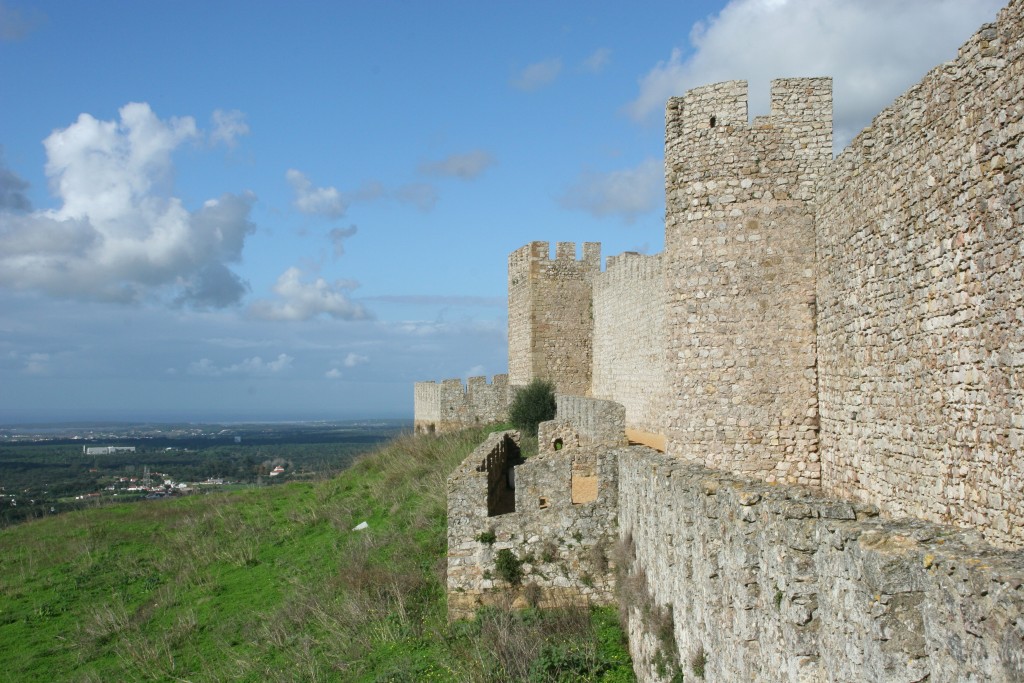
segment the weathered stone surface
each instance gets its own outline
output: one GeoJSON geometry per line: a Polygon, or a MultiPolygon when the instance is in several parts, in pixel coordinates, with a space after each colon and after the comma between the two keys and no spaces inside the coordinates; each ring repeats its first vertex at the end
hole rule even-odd
{"type": "Polygon", "coordinates": [[[624,445],[623,406],[611,402],[575,397],[558,397],[559,420],[540,424],[539,453],[525,462],[518,458],[518,432],[494,434],[472,454],[448,478],[448,561],[447,578],[450,618],[469,618],[479,606],[519,599],[534,599],[541,607],[572,603],[601,604],[613,601],[614,575],[610,553],[617,537],[618,486],[618,446],[624,445]],[[523,565],[522,585],[516,586],[502,580],[495,562],[497,552],[508,548],[523,565]],[[496,505],[506,482],[514,484],[514,506],[496,505]],[[584,479],[587,496],[579,497],[579,479],[584,479]]]}
{"type": "Polygon", "coordinates": [[[666,209],[664,268],[667,292],[667,422],[668,452],[714,467],[775,481],[816,485],[819,481],[815,356],[815,290],[814,207],[815,189],[832,157],[832,117],[831,78],[803,78],[772,81],[770,115],[748,123],[746,81],[731,81],[697,88],[667,104],[665,149],[666,209]]]}
{"type": "MultiPolygon", "coordinates": [[[[918,520],[835,519],[835,502],[806,489],[769,485],[692,465],[681,465],[649,449],[633,448],[619,454],[620,534],[630,537],[654,604],[672,606],[679,658],[685,671],[691,654],[702,647],[707,656],[707,680],[730,681],[1022,681],[1024,675],[1024,553],[1003,551],[981,544],[968,533],[918,520]]],[[[651,634],[643,634],[642,619],[636,613],[631,620],[631,648],[642,680],[658,680],[650,663],[655,651],[651,634]]]]}
{"type": "Polygon", "coordinates": [[[978,528],[992,542],[1019,548],[1024,542],[1024,308],[1024,52],[1024,4],[1015,0],[961,48],[957,60],[938,66],[879,115],[826,170],[817,189],[818,331],[823,486],[828,492],[876,504],[890,515],[907,515],[978,528]]]}
{"type": "Polygon", "coordinates": [[[485,377],[470,377],[465,386],[460,379],[448,379],[439,384],[434,382],[417,382],[414,386],[414,430],[423,434],[441,433],[500,421],[507,417],[509,404],[515,389],[509,386],[507,375],[501,374],[493,377],[492,383],[488,384],[485,377]]]}
{"type": "Polygon", "coordinates": [[[512,384],[522,387],[534,379],[551,380],[559,393],[585,395],[589,392],[591,381],[593,318],[593,281],[600,268],[600,243],[584,243],[582,260],[576,260],[576,245],[572,242],[557,242],[555,259],[550,258],[548,242],[533,242],[510,254],[508,266],[509,296],[509,377],[512,384]]]}

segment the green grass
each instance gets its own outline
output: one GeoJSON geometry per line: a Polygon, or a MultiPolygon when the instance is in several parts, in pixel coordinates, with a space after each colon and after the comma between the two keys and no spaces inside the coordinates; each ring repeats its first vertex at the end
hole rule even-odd
{"type": "Polygon", "coordinates": [[[435,438],[399,438],[331,480],[101,508],[55,516],[0,531],[0,680],[30,681],[180,680],[185,681],[476,681],[633,680],[621,630],[610,610],[525,613],[490,610],[474,621],[448,625],[445,608],[445,482],[447,475],[485,435],[482,430],[435,438]],[[365,519],[371,528],[357,533],[350,530],[365,519]]]}

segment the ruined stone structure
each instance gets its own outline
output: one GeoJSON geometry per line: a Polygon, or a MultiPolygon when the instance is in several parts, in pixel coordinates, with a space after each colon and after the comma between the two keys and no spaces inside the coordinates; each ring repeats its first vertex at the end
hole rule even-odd
{"type": "Polygon", "coordinates": [[[451,618],[470,617],[480,605],[511,603],[547,607],[570,604],[607,603],[613,599],[613,580],[608,557],[617,536],[618,489],[617,484],[619,447],[625,446],[623,408],[616,403],[562,395],[558,399],[559,420],[541,424],[538,454],[525,462],[519,457],[518,432],[494,433],[448,477],[448,607],[451,618]],[[495,558],[503,551],[511,551],[515,559],[522,562],[523,579],[518,583],[502,579],[495,558]]]}
{"type": "Polygon", "coordinates": [[[511,391],[506,374],[493,376],[492,383],[488,384],[485,377],[470,377],[465,386],[460,379],[443,380],[440,384],[433,382],[417,382],[414,387],[414,432],[424,434],[441,433],[494,422],[503,419],[507,414],[511,391]]]}
{"type": "Polygon", "coordinates": [[[557,585],[542,568],[534,596],[606,600],[615,581],[637,591],[630,620],[631,644],[640,680],[657,680],[669,669],[702,666],[709,680],[864,681],[1024,681],[1024,23],[1024,0],[1012,0],[996,19],[884,111],[834,160],[831,151],[831,80],[797,77],[772,82],[770,114],[748,121],[746,83],[737,81],[704,86],[669,101],[666,110],[666,236],[663,254],[610,256],[602,273],[598,244],[585,244],[582,262],[573,243],[560,243],[553,260],[544,241],[524,246],[509,258],[509,385],[550,378],[559,387],[559,418],[541,427],[541,455],[518,466],[502,459],[515,510],[485,515],[491,473],[486,445],[449,482],[451,614],[463,617],[476,605],[520,594],[493,578],[494,547],[536,560],[536,544],[578,528],[585,542],[558,550],[564,558],[617,536],[634,550],[617,574],[602,577],[580,557],[569,561],[557,585]],[[498,537],[492,549],[473,539],[491,524],[498,537]],[[623,446],[625,437],[657,448],[623,446]]]}

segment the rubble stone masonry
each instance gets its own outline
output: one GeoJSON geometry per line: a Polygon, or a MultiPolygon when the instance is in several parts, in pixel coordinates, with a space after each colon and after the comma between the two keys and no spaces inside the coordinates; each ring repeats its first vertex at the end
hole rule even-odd
{"type": "Polygon", "coordinates": [[[862,683],[866,681],[952,683],[964,681],[1020,682],[1024,675],[1024,554],[1000,552],[980,543],[980,534],[916,520],[883,521],[873,506],[827,498],[807,488],[772,485],[689,464],[641,447],[619,456],[619,529],[636,551],[630,571],[635,594],[628,596],[630,646],[640,681],[668,680],[657,674],[656,660],[674,646],[687,681],[699,652],[706,658],[704,680],[714,681],[862,683]],[[644,625],[643,603],[670,608],[673,617],[671,639],[644,625]]]}
{"type": "Polygon", "coordinates": [[[470,377],[465,386],[460,379],[448,379],[439,384],[434,382],[417,382],[414,386],[414,428],[416,433],[429,434],[456,430],[499,421],[506,418],[513,389],[509,387],[507,374],[493,376],[493,382],[488,385],[486,377],[470,377]]]}
{"type": "Polygon", "coordinates": [[[979,528],[989,541],[1017,547],[1024,545],[1024,62],[1024,3],[1015,0],[961,48],[956,60],[939,66],[877,117],[835,161],[821,180],[817,232],[818,258],[818,339],[823,487],[828,492],[877,504],[889,515],[905,515],[979,528]]]}
{"type": "Polygon", "coordinates": [[[664,266],[668,304],[664,319],[667,332],[667,452],[714,467],[776,481],[814,485],[820,481],[815,353],[815,299],[814,192],[831,159],[832,136],[831,78],[797,78],[772,81],[770,115],[748,122],[746,81],[732,81],[698,88],[668,102],[666,113],[666,216],[664,266]]]}
{"type": "Polygon", "coordinates": [[[512,385],[523,386],[535,379],[551,380],[559,393],[588,395],[591,382],[593,319],[592,302],[594,277],[600,271],[600,243],[583,244],[583,260],[576,260],[576,245],[572,242],[559,242],[556,246],[556,259],[550,259],[548,242],[532,242],[509,255],[508,275],[509,285],[509,378],[512,385]]]}

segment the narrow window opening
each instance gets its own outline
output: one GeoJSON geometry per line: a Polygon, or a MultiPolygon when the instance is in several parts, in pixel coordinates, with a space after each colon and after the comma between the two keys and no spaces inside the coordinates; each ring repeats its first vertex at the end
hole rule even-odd
{"type": "Polygon", "coordinates": [[[712,128],[716,127],[716,117],[711,115],[709,123],[709,127],[712,128]]]}
{"type": "Polygon", "coordinates": [[[523,462],[518,445],[507,435],[486,458],[478,471],[487,473],[487,494],[488,516],[496,516],[510,513],[515,511],[515,486],[514,467],[523,462]]]}
{"type": "Polygon", "coordinates": [[[553,445],[553,449],[557,451],[562,449],[564,444],[563,440],[562,438],[558,438],[554,440],[553,445]]]}

